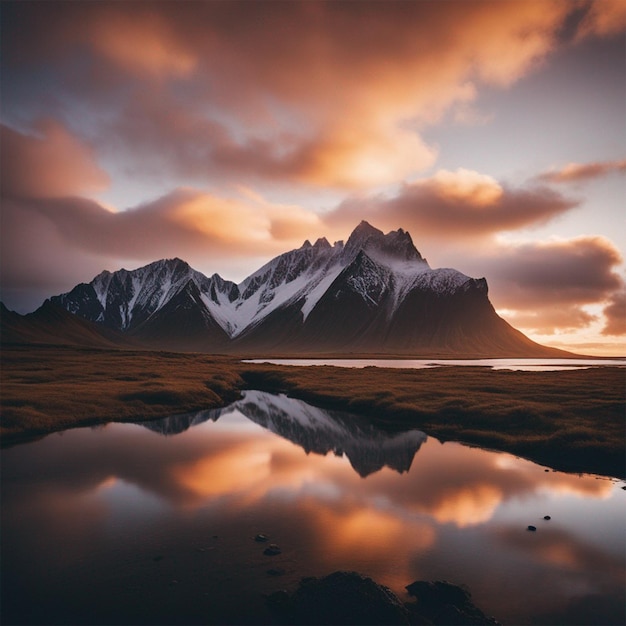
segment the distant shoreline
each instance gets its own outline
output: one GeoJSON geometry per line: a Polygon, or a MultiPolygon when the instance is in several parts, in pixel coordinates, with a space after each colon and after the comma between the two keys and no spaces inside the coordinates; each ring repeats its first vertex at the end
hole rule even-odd
{"type": "Polygon", "coordinates": [[[626,368],[626,359],[615,357],[607,359],[597,359],[520,358],[441,359],[437,358],[373,358],[369,357],[357,358],[353,357],[319,358],[314,357],[310,358],[299,357],[279,358],[266,357],[268,358],[243,359],[243,363],[281,365],[305,367],[326,365],[336,367],[351,367],[358,368],[371,367],[407,369],[421,369],[431,367],[447,367],[452,366],[475,367],[486,367],[494,370],[505,369],[516,371],[554,371],[558,369],[604,367],[617,367],[626,368]]]}
{"type": "Polygon", "coordinates": [[[243,363],[241,357],[200,354],[44,346],[2,346],[0,417],[2,446],[14,445],[65,429],[116,422],[144,421],[202,409],[223,407],[237,399],[245,388],[288,394],[318,406],[364,415],[381,428],[391,430],[418,428],[441,441],[452,440],[512,453],[559,470],[623,478],[626,467],[624,368],[607,366],[536,373],[463,366],[418,369],[311,367],[243,363]]]}

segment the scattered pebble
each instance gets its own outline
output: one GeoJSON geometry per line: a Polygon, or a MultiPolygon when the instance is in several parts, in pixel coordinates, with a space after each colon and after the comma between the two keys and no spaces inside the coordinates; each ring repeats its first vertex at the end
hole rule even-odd
{"type": "Polygon", "coordinates": [[[268,537],[267,535],[260,533],[254,537],[254,540],[257,542],[267,542],[269,538],[268,537]]]}
{"type": "Polygon", "coordinates": [[[270,556],[281,554],[281,550],[279,546],[275,544],[271,543],[263,552],[263,554],[270,556]]]}
{"type": "Polygon", "coordinates": [[[528,531],[535,531],[537,530],[535,526],[532,525],[528,525],[527,528],[528,531]]]}
{"type": "Polygon", "coordinates": [[[551,516],[550,515],[546,515],[542,518],[545,520],[551,520],[551,516]]]}

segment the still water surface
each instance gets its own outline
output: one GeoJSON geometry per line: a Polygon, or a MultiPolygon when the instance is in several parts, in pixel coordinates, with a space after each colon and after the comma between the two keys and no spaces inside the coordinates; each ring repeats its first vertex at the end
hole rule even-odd
{"type": "Polygon", "coordinates": [[[522,358],[500,359],[358,359],[254,359],[243,361],[251,363],[268,363],[280,365],[310,366],[321,365],[355,368],[373,367],[419,369],[447,366],[477,366],[488,367],[495,370],[505,369],[520,371],[553,371],[608,366],[626,368],[626,359],[550,359],[542,358],[538,359],[522,358]]]}
{"type": "Polygon", "coordinates": [[[272,622],[261,594],[294,587],[302,576],[325,575],[337,569],[357,570],[392,588],[405,601],[404,586],[415,580],[443,579],[469,586],[477,605],[506,624],[619,624],[624,622],[624,527],[626,495],[619,480],[555,472],[509,455],[438,441],[417,430],[387,435],[353,416],[325,411],[286,397],[251,391],[231,407],[137,425],[112,424],[94,429],[76,429],[2,451],[2,623],[159,624],[255,623],[272,622]],[[256,533],[264,533],[283,550],[278,556],[264,556],[265,544],[254,542],[256,533]]]}

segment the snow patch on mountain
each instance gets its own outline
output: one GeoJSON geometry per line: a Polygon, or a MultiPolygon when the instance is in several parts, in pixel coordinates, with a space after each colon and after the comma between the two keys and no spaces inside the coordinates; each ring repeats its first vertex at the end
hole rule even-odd
{"type": "Polygon", "coordinates": [[[311,286],[308,290],[305,296],[305,302],[301,309],[303,316],[303,320],[305,320],[318,302],[344,268],[341,264],[336,263],[331,267],[329,267],[327,271],[314,286],[311,286]]]}
{"type": "Polygon", "coordinates": [[[332,246],[324,239],[318,239],[313,247],[307,240],[301,248],[284,254],[274,259],[247,278],[238,286],[241,294],[240,298],[232,303],[226,315],[231,325],[231,337],[235,337],[248,328],[254,326],[271,313],[279,308],[305,299],[302,312],[305,317],[324,293],[323,285],[329,285],[342,268],[338,263],[343,247],[339,245],[332,246]]]}
{"type": "Polygon", "coordinates": [[[94,290],[97,298],[99,302],[103,309],[107,308],[106,307],[107,297],[107,293],[109,285],[113,276],[110,272],[104,271],[95,278],[91,283],[94,290]]]}

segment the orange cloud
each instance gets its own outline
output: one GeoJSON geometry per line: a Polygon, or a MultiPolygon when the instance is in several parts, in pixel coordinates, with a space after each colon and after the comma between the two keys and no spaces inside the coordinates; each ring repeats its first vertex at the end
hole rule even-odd
{"type": "Polygon", "coordinates": [[[401,225],[415,233],[439,236],[448,240],[490,236],[498,232],[544,223],[573,208],[579,203],[545,187],[536,185],[528,188],[511,188],[499,183],[491,177],[467,169],[459,169],[454,172],[440,170],[431,177],[403,185],[394,197],[354,197],[345,201],[325,217],[328,224],[347,226],[356,223],[361,219],[366,219],[390,229],[396,228],[401,225]]]}
{"type": "Polygon", "coordinates": [[[441,170],[434,174],[431,179],[421,181],[415,184],[430,190],[434,194],[452,201],[466,202],[469,206],[484,207],[496,204],[503,196],[503,188],[496,180],[489,176],[465,169],[460,168],[455,172],[441,170]]]}
{"type": "Polygon", "coordinates": [[[102,190],[108,186],[109,179],[106,173],[97,165],[93,151],[58,122],[50,120],[38,122],[35,135],[22,134],[5,125],[0,125],[0,141],[2,148],[0,155],[0,164],[2,193],[4,197],[18,196],[33,197],[57,197],[77,195],[102,190]]]}
{"type": "Polygon", "coordinates": [[[395,512],[380,511],[367,502],[351,502],[341,508],[315,499],[302,502],[299,507],[310,524],[313,532],[312,542],[316,545],[316,557],[324,571],[347,567],[346,563],[398,589],[402,589],[411,576],[409,559],[404,557],[395,560],[390,568],[389,554],[412,555],[432,549],[436,542],[438,532],[432,525],[419,519],[402,517],[395,512]]]}
{"type": "MultiPolygon", "coordinates": [[[[179,256],[189,260],[214,261],[223,257],[247,255],[274,255],[285,251],[289,246],[298,247],[302,244],[300,235],[304,224],[314,222],[304,210],[287,215],[284,208],[269,205],[263,208],[243,200],[223,198],[193,189],[178,189],[156,200],[125,211],[113,212],[93,201],[79,198],[39,199],[19,199],[7,205],[9,229],[3,232],[3,241],[12,239],[11,225],[18,229],[20,220],[38,216],[42,226],[55,231],[58,238],[66,245],[90,255],[152,261],[156,258],[179,256]]],[[[27,232],[23,232],[22,257],[27,256],[41,233],[33,233],[32,242],[27,232]]]]}
{"type": "Polygon", "coordinates": [[[583,180],[592,179],[606,176],[612,173],[626,173],[626,159],[618,160],[588,163],[583,164],[571,163],[560,169],[551,171],[541,174],[538,178],[545,181],[557,183],[568,182],[575,182],[583,180]]]}
{"type": "Polygon", "coordinates": [[[172,469],[172,477],[181,489],[188,492],[199,502],[223,496],[241,495],[268,481],[270,453],[256,450],[254,445],[244,445],[234,449],[214,454],[187,464],[172,469]]]}
{"type": "Polygon", "coordinates": [[[13,10],[16,27],[6,34],[10,62],[18,66],[33,58],[47,58],[62,71],[66,60],[79,54],[89,62],[72,68],[72,78],[62,83],[67,92],[78,91],[82,104],[97,111],[102,99],[115,102],[104,118],[94,118],[102,143],[197,178],[212,173],[304,182],[323,187],[367,188],[404,178],[432,165],[437,151],[419,136],[423,125],[437,121],[450,109],[471,106],[482,83],[505,88],[524,76],[556,48],[563,24],[576,7],[567,2],[523,1],[501,2],[387,2],[383,10],[378,2],[338,3],[94,3],[57,8],[38,6],[36,20],[29,7],[13,10]],[[27,51],[18,35],[33,26],[37,32],[27,51]],[[130,87],[131,80],[140,82],[138,87],[130,87]]]}
{"type": "Polygon", "coordinates": [[[430,511],[431,515],[440,523],[455,522],[457,526],[462,527],[483,523],[491,519],[495,511],[503,500],[503,493],[499,487],[488,484],[480,484],[460,489],[446,498],[430,511]]]}
{"type": "Polygon", "coordinates": [[[621,0],[605,0],[597,1],[590,0],[587,4],[587,11],[582,20],[577,34],[580,39],[589,36],[609,36],[618,34],[622,32],[626,29],[626,4],[621,0]]]}
{"type": "Polygon", "coordinates": [[[196,69],[197,61],[193,53],[179,42],[175,33],[171,32],[170,27],[163,16],[153,12],[142,14],[140,23],[136,16],[115,11],[110,11],[101,19],[91,21],[84,37],[100,54],[114,62],[141,75],[159,78],[168,76],[179,77],[187,77],[196,69]]]}
{"type": "Polygon", "coordinates": [[[501,315],[516,328],[529,332],[549,335],[586,328],[598,319],[597,315],[590,314],[578,305],[572,304],[558,304],[554,303],[550,305],[545,304],[534,306],[528,309],[524,308],[515,310],[505,309],[498,310],[501,315]]]}
{"type": "Polygon", "coordinates": [[[612,295],[610,299],[610,303],[605,307],[603,312],[606,320],[606,324],[602,331],[603,335],[611,336],[626,335],[626,287],[612,295]]]}
{"type": "MultiPolygon", "coordinates": [[[[316,527],[319,533],[318,541],[324,545],[325,550],[334,555],[348,555],[357,551],[365,551],[370,558],[380,558],[397,550],[402,545],[406,545],[407,532],[406,520],[391,513],[384,512],[356,503],[340,511],[329,507],[319,507],[320,502],[310,502],[310,515],[316,522],[316,527]]],[[[430,525],[415,522],[414,526],[418,527],[419,532],[414,532],[410,547],[424,549],[434,544],[435,532],[430,525]]]]}
{"type": "Polygon", "coordinates": [[[327,130],[324,135],[316,137],[306,147],[298,157],[299,164],[293,171],[294,177],[309,183],[347,188],[374,186],[394,182],[407,176],[414,171],[423,169],[433,164],[436,157],[436,151],[424,143],[416,133],[405,132],[393,126],[377,128],[371,125],[350,121],[327,130]]]}
{"type": "Polygon", "coordinates": [[[602,237],[581,236],[567,240],[530,243],[500,248],[492,259],[492,283],[508,287],[505,295],[499,296],[507,308],[528,307],[561,306],[569,304],[586,304],[602,301],[622,285],[620,277],[614,270],[623,260],[619,251],[612,242],[602,237]]]}
{"type": "MultiPolygon", "coordinates": [[[[4,290],[32,290],[48,285],[55,291],[63,291],[77,283],[88,280],[103,269],[120,263],[119,259],[149,262],[159,258],[178,256],[202,267],[207,264],[256,254],[262,260],[301,245],[303,239],[326,235],[321,219],[314,213],[294,205],[275,204],[249,190],[239,189],[241,197],[227,198],[188,188],[177,189],[162,197],[125,211],[117,212],[78,195],[99,189],[108,181],[106,174],[95,164],[92,152],[58,123],[49,122],[41,125],[42,137],[24,135],[6,126],[1,127],[2,153],[3,228],[1,233],[2,279],[4,290]]],[[[221,268],[208,267],[211,272],[221,268]]]]}
{"type": "MultiPolygon", "coordinates": [[[[589,305],[604,306],[624,284],[618,270],[623,261],[622,255],[613,242],[603,237],[583,236],[564,240],[539,241],[525,244],[496,242],[481,251],[473,250],[471,257],[461,250],[456,252],[458,260],[455,265],[461,267],[462,259],[471,275],[483,275],[488,277],[491,301],[503,317],[525,332],[548,334],[585,328],[599,319],[597,310],[586,310],[589,305]]],[[[618,308],[613,316],[609,308],[608,318],[620,317],[618,308]]],[[[615,331],[621,327],[616,319],[615,331]]]]}
{"type": "Polygon", "coordinates": [[[296,181],[310,185],[352,188],[394,182],[413,172],[432,165],[436,157],[436,150],[425,144],[418,134],[398,128],[395,124],[352,116],[323,120],[304,119],[297,130],[281,127],[280,119],[263,120],[261,129],[253,125],[243,128],[241,120],[224,119],[216,120],[198,111],[196,107],[182,108],[179,102],[164,94],[155,99],[150,93],[138,93],[127,103],[123,115],[113,123],[112,134],[122,138],[125,152],[134,156],[133,168],[166,169],[182,176],[202,177],[215,172],[239,184],[242,177],[254,180],[296,181]]]}

